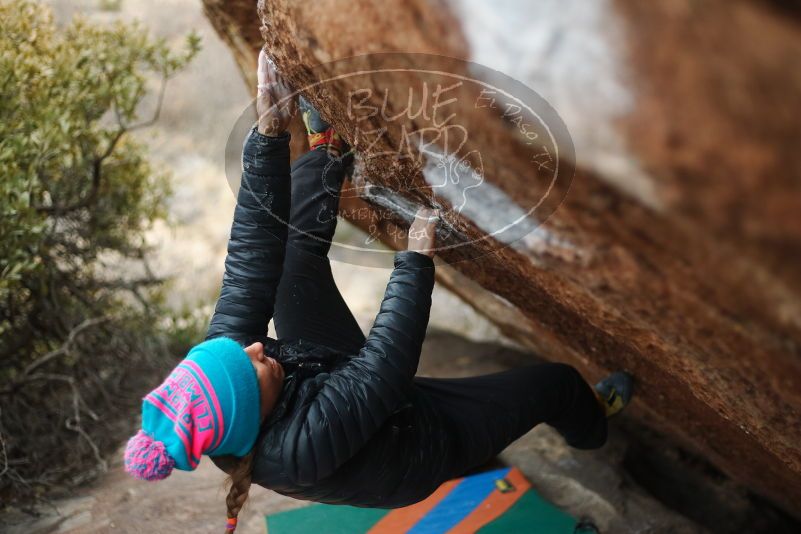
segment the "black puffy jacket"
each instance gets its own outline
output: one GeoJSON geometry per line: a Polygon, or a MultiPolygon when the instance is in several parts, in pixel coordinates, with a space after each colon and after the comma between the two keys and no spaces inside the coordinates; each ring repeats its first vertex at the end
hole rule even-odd
{"type": "Polygon", "coordinates": [[[244,171],[229,244],[222,290],[207,337],[228,336],[246,344],[258,339],[264,342],[267,351],[281,361],[286,370],[285,386],[276,408],[263,425],[255,450],[253,482],[298,499],[376,507],[395,507],[417,502],[431,493],[443,481],[451,475],[448,459],[453,435],[427,396],[413,382],[427,325],[434,281],[434,263],[429,257],[415,252],[398,252],[382,305],[366,341],[358,354],[345,354],[300,340],[273,340],[265,337],[280,277],[287,229],[278,221],[287,219],[288,206],[273,202],[271,211],[262,209],[263,204],[288,193],[288,145],[283,138],[251,137],[246,146],[243,161],[244,171]]]}

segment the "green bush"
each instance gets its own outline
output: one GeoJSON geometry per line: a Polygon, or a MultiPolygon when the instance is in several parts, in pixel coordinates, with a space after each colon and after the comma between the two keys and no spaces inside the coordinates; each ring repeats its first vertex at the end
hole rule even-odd
{"type": "Polygon", "coordinates": [[[98,26],[77,18],[68,27],[55,27],[48,9],[30,0],[0,0],[0,495],[3,499],[33,495],[50,488],[81,482],[104,468],[104,458],[135,425],[134,411],[145,389],[192,337],[183,330],[173,336],[175,321],[162,305],[162,283],[148,268],[144,233],[165,214],[164,203],[169,191],[166,176],[149,165],[145,148],[131,137],[131,131],[148,126],[157,118],[166,81],[186,66],[199,49],[199,38],[190,34],[185,50],[176,52],[136,25],[98,26]],[[148,117],[141,119],[139,111],[147,97],[155,99],[148,117]],[[152,87],[154,78],[162,84],[152,87]]]}

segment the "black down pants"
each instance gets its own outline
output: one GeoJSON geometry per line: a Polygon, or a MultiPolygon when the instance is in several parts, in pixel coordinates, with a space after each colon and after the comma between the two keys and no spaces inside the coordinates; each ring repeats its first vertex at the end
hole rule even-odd
{"type": "MultiPolygon", "coordinates": [[[[454,379],[414,378],[414,384],[436,407],[462,443],[472,443],[471,450],[464,450],[451,459],[453,476],[486,462],[536,425],[544,422],[556,428],[572,446],[579,448],[598,448],[606,441],[606,420],[591,388],[575,369],[566,364],[546,363],[483,376],[454,379]]],[[[283,272],[277,291],[274,318],[278,338],[301,338],[346,352],[358,352],[366,339],[336,286],[327,256],[337,221],[338,196],[344,173],[342,165],[321,149],[304,154],[292,165],[290,218],[283,272]]]]}

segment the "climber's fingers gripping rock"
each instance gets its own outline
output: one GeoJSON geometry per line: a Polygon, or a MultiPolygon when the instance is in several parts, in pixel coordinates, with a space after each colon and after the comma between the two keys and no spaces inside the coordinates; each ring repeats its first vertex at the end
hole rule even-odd
{"type": "Polygon", "coordinates": [[[433,258],[436,251],[436,230],[437,224],[440,219],[440,211],[429,208],[420,208],[417,212],[413,221],[409,229],[407,250],[415,251],[433,258]]]}
{"type": "Polygon", "coordinates": [[[258,129],[260,133],[270,136],[276,136],[281,134],[287,129],[296,110],[297,100],[293,90],[278,72],[273,62],[262,48],[258,60],[257,81],[258,79],[256,106],[258,117],[258,129]]]}

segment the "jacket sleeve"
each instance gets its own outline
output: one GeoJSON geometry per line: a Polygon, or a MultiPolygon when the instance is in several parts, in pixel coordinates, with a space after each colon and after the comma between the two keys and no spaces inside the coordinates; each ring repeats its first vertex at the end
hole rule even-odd
{"type": "Polygon", "coordinates": [[[287,474],[297,485],[310,485],[329,476],[340,466],[357,453],[404,401],[407,388],[416,372],[429,318],[434,278],[434,264],[432,259],[416,252],[405,251],[395,254],[395,268],[388,283],[380,310],[360,352],[343,366],[329,374],[317,376],[319,390],[306,407],[306,413],[297,416],[285,435],[282,451],[282,463],[287,469],[287,474]]]}
{"type": "Polygon", "coordinates": [[[221,292],[207,334],[207,339],[224,336],[240,340],[264,335],[273,312],[277,288],[281,276],[287,236],[287,220],[289,215],[290,193],[289,133],[275,137],[263,136],[253,127],[245,143],[242,158],[243,172],[228,246],[221,292]]]}

